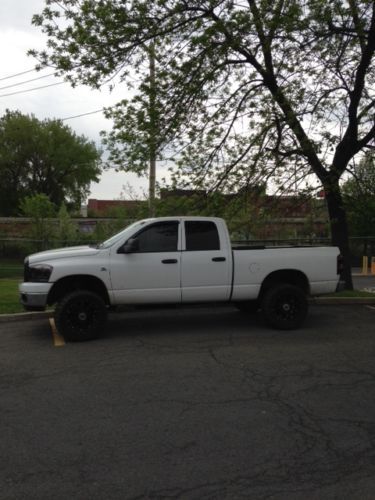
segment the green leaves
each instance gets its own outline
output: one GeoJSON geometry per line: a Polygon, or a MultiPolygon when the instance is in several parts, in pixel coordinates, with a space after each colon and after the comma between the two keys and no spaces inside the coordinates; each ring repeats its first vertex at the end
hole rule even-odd
{"type": "Polygon", "coordinates": [[[374,95],[371,89],[375,81],[372,40],[375,36],[374,3],[368,0],[333,1],[317,0],[251,0],[237,3],[227,0],[214,0],[176,2],[171,0],[111,0],[93,1],[63,0],[57,4],[46,1],[46,9],[32,21],[48,34],[50,46],[44,53],[34,52],[44,64],[55,65],[73,84],[84,83],[97,88],[115,77],[131,88],[130,98],[106,113],[114,122],[114,130],[103,139],[110,150],[112,165],[144,174],[151,144],[156,147],[159,158],[169,157],[165,152],[166,145],[178,161],[181,178],[212,187],[215,177],[232,186],[247,171],[247,182],[257,168],[259,175],[279,179],[279,168],[286,168],[293,161],[293,169],[308,165],[321,182],[332,173],[341,175],[352,157],[375,136],[372,123],[374,95]],[[153,96],[148,79],[147,46],[155,43],[157,83],[153,96]],[[150,97],[155,100],[154,111],[150,111],[150,97]]]}
{"type": "Polygon", "coordinates": [[[43,194],[37,194],[33,196],[27,196],[21,203],[21,209],[23,214],[36,220],[47,218],[51,218],[56,215],[56,207],[49,199],[47,195],[43,194]]]}
{"type": "Polygon", "coordinates": [[[373,236],[375,224],[375,157],[374,153],[369,152],[364,155],[359,163],[351,169],[352,177],[345,182],[343,186],[343,197],[347,211],[352,234],[358,236],[373,236]]]}
{"type": "Polygon", "coordinates": [[[51,202],[46,194],[39,194],[39,193],[32,196],[27,196],[21,201],[20,207],[23,214],[27,217],[31,218],[32,222],[31,236],[38,240],[44,241],[49,239],[53,233],[53,228],[50,219],[56,215],[56,206],[51,202]]]}
{"type": "Polygon", "coordinates": [[[5,215],[15,215],[19,213],[21,201],[27,196],[43,194],[58,207],[65,202],[77,207],[88,194],[90,183],[98,181],[100,172],[98,164],[100,154],[95,145],[82,136],[78,136],[67,126],[56,120],[48,120],[40,121],[33,116],[25,115],[17,111],[7,111],[5,115],[0,118],[0,173],[2,181],[0,185],[0,214],[5,215]]]}

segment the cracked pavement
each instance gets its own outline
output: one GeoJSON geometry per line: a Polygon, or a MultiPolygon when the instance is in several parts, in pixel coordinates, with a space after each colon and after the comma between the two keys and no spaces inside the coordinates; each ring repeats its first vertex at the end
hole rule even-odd
{"type": "Polygon", "coordinates": [[[186,309],[140,310],[111,316],[106,337],[94,342],[53,347],[48,320],[0,324],[0,424],[1,436],[0,483],[1,499],[189,499],[320,499],[373,499],[375,495],[375,308],[368,306],[312,306],[306,326],[299,331],[283,332],[267,329],[258,317],[242,315],[233,308],[212,306],[186,309]]]}

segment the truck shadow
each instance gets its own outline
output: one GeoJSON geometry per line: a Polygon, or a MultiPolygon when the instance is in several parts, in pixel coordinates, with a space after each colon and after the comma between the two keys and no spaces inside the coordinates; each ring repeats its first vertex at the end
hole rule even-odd
{"type": "Polygon", "coordinates": [[[265,324],[261,313],[249,314],[240,313],[234,306],[212,306],[201,307],[140,309],[110,315],[107,330],[103,340],[109,340],[114,339],[126,342],[140,337],[172,341],[176,340],[196,343],[214,340],[221,341],[227,341],[234,338],[245,343],[252,342],[284,344],[317,344],[327,342],[335,342],[345,337],[351,338],[353,334],[350,326],[355,320],[363,317],[363,310],[338,307],[311,306],[306,322],[300,329],[286,331],[273,329],[265,324]]]}
{"type": "Polygon", "coordinates": [[[261,313],[241,313],[234,306],[213,306],[181,308],[173,308],[137,309],[125,312],[110,314],[106,338],[138,336],[136,335],[157,336],[175,335],[195,337],[206,336],[226,336],[235,334],[237,336],[255,337],[259,336],[271,338],[278,336],[282,338],[289,336],[294,338],[299,336],[303,333],[319,330],[319,324],[327,323],[327,315],[329,318],[329,312],[323,317],[315,312],[311,312],[304,326],[298,330],[286,331],[275,330],[267,326],[264,322],[261,313]]]}
{"type": "Polygon", "coordinates": [[[212,307],[166,308],[138,309],[125,312],[111,314],[109,318],[107,337],[122,335],[145,334],[143,335],[180,334],[198,335],[217,333],[226,333],[233,329],[246,331],[250,327],[263,328],[261,318],[256,314],[247,315],[241,313],[232,307],[212,307]]]}

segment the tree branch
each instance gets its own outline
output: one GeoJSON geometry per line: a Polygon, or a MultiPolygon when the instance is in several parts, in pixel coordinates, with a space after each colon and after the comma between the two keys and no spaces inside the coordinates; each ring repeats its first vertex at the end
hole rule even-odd
{"type": "Polygon", "coordinates": [[[358,145],[357,148],[359,152],[363,147],[368,145],[374,138],[375,140],[375,118],[374,120],[374,124],[370,130],[362,139],[358,141],[358,145]]]}
{"type": "Polygon", "coordinates": [[[359,120],[357,115],[359,106],[363,93],[366,75],[371,63],[375,50],[375,2],[373,2],[372,16],[368,36],[367,44],[364,48],[356,71],[353,88],[350,92],[350,102],[348,112],[348,116],[349,122],[343,138],[336,148],[331,169],[335,172],[335,176],[339,178],[345,170],[349,161],[367,142],[373,138],[373,129],[362,139],[358,141],[358,130],[359,120]]]}

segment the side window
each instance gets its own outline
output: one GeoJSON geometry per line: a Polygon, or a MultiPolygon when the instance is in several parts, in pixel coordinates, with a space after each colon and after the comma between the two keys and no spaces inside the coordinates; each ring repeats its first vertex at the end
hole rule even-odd
{"type": "Polygon", "coordinates": [[[208,221],[185,221],[186,243],[186,251],[213,250],[220,250],[220,246],[219,237],[216,225],[212,222],[208,221]]]}
{"type": "Polygon", "coordinates": [[[170,221],[166,222],[160,222],[146,228],[135,236],[139,244],[137,252],[139,253],[152,252],[168,252],[177,251],[178,241],[178,221],[170,221]]]}

